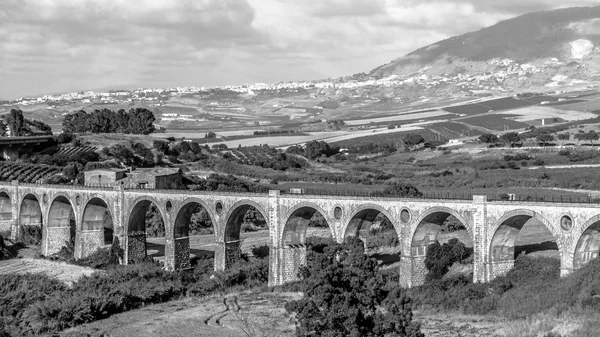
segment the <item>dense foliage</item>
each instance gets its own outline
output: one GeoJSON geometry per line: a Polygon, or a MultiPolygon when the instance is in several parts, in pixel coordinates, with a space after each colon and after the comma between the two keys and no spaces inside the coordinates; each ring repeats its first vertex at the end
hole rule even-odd
{"type": "Polygon", "coordinates": [[[332,244],[311,250],[308,264],[301,271],[304,294],[302,299],[285,304],[288,311],[296,313],[296,336],[424,336],[420,331],[420,325],[412,320],[411,302],[402,289],[397,288],[392,291],[385,287],[386,283],[375,260],[365,255],[362,241],[354,237],[349,237],[344,244],[332,244]]]}
{"type": "Polygon", "coordinates": [[[427,249],[426,258],[424,262],[428,272],[426,276],[426,281],[429,281],[442,278],[448,271],[450,266],[451,266],[456,262],[461,262],[466,258],[467,254],[465,245],[457,239],[454,238],[443,244],[441,244],[437,241],[429,246],[427,249]]]}
{"type": "MultiPolygon", "coordinates": [[[[158,263],[148,262],[125,266],[109,266],[105,271],[82,277],[69,287],[59,281],[41,274],[30,275],[22,274],[0,275],[0,335],[29,336],[54,333],[78,325],[109,317],[114,314],[138,308],[149,304],[165,302],[188,295],[203,296],[217,291],[226,291],[264,285],[268,279],[268,263],[267,259],[240,260],[224,272],[213,272],[214,259],[206,257],[195,261],[196,266],[191,274],[183,274],[167,272],[158,263]]],[[[97,254],[98,261],[103,261],[102,254],[97,254]]]]}
{"type": "Polygon", "coordinates": [[[95,110],[89,113],[83,110],[81,110],[73,114],[66,115],[62,124],[64,133],[111,133],[142,134],[147,135],[155,130],[153,123],[155,119],[154,115],[150,110],[143,108],[130,109],[127,113],[123,108],[115,112],[108,109],[95,110]]]}
{"type": "Polygon", "coordinates": [[[7,128],[11,136],[22,136],[45,135],[51,135],[52,131],[51,127],[40,121],[28,119],[24,117],[23,112],[19,109],[11,109],[9,113],[5,115],[3,119],[0,122],[0,136],[5,136],[5,128],[7,128]]]}

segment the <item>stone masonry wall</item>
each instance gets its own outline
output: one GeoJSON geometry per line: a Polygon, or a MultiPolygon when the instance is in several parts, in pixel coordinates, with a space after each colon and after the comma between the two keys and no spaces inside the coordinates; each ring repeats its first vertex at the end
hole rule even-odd
{"type": "Polygon", "coordinates": [[[240,258],[240,254],[241,240],[235,240],[237,241],[233,241],[227,242],[225,244],[225,267],[226,269],[230,267],[236,261],[240,258]]]}
{"type": "Polygon", "coordinates": [[[93,253],[98,249],[104,246],[104,230],[90,230],[88,231],[83,231],[79,232],[79,241],[78,243],[79,249],[76,250],[77,259],[85,258],[93,253]]]}
{"type": "Polygon", "coordinates": [[[424,284],[426,275],[428,271],[426,267],[424,262],[426,257],[424,256],[418,256],[416,257],[412,257],[412,268],[411,285],[412,287],[417,286],[424,284]]]}
{"type": "Polygon", "coordinates": [[[5,232],[10,233],[14,222],[11,220],[3,220],[5,221],[0,221],[0,232],[5,232]]]}
{"type": "Polygon", "coordinates": [[[490,280],[492,280],[497,277],[506,275],[514,266],[514,260],[508,260],[506,261],[492,262],[488,264],[488,266],[490,273],[490,280]]]}
{"type": "Polygon", "coordinates": [[[176,270],[185,269],[190,267],[190,256],[189,237],[184,237],[180,238],[176,238],[174,242],[174,264],[173,268],[176,270]]]}
{"type": "Polygon", "coordinates": [[[63,246],[66,246],[67,242],[70,241],[71,236],[70,231],[70,227],[44,227],[44,237],[43,256],[49,256],[56,253],[60,251],[63,246]]]}
{"type": "Polygon", "coordinates": [[[299,270],[302,265],[306,265],[306,257],[307,251],[306,246],[302,245],[303,246],[292,247],[290,246],[282,248],[283,260],[279,262],[282,263],[282,283],[285,283],[298,280],[298,274],[299,270]]]}
{"type": "Polygon", "coordinates": [[[128,262],[135,262],[140,260],[146,257],[146,236],[144,232],[140,234],[132,234],[128,235],[128,262]]]}

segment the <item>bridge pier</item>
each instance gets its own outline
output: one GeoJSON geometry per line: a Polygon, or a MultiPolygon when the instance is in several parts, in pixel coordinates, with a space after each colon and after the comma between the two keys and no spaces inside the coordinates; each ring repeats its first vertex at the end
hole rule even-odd
{"type": "Polygon", "coordinates": [[[242,240],[234,240],[227,242],[217,242],[215,249],[215,260],[214,271],[224,271],[240,258],[242,240]]]}
{"type": "Polygon", "coordinates": [[[45,256],[49,256],[53,254],[58,253],[64,245],[65,246],[70,241],[71,237],[71,227],[69,226],[51,227],[45,226],[43,227],[42,242],[43,242],[42,249],[42,254],[45,256]]]}
{"type": "Polygon", "coordinates": [[[140,233],[129,233],[127,237],[127,246],[126,255],[127,253],[126,260],[127,264],[130,263],[140,261],[146,257],[146,235],[144,231],[140,233]]]}
{"type": "Polygon", "coordinates": [[[399,273],[400,279],[400,286],[406,288],[417,286],[424,284],[427,272],[428,272],[424,262],[425,260],[425,256],[401,256],[400,261],[399,273]]]}
{"type": "Polygon", "coordinates": [[[190,250],[189,237],[178,237],[180,238],[167,239],[165,246],[165,265],[167,269],[173,271],[190,268],[190,250]]]}
{"type": "Polygon", "coordinates": [[[306,264],[307,247],[304,245],[295,245],[278,248],[270,247],[269,256],[269,275],[268,286],[277,286],[282,284],[299,280],[298,273],[300,271],[300,267],[306,264]]]}
{"type": "Polygon", "coordinates": [[[101,229],[99,230],[85,230],[76,232],[75,243],[75,250],[74,255],[75,259],[81,259],[86,257],[90,255],[100,248],[104,247],[104,231],[101,229]]]}

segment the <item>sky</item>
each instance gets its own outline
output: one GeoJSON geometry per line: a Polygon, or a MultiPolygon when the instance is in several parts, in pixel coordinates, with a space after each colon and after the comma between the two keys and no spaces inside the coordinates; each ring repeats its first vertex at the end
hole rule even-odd
{"type": "Polygon", "coordinates": [[[149,87],[202,86],[318,79],[349,75],[370,70],[416,49],[449,37],[476,30],[524,13],[566,7],[599,5],[597,0],[273,0],[0,0],[0,99],[97,89],[149,87]]]}

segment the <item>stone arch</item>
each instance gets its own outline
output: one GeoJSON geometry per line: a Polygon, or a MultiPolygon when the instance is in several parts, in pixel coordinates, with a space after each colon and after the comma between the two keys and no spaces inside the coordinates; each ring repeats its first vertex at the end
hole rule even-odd
{"type": "Polygon", "coordinates": [[[397,223],[396,218],[392,217],[388,210],[377,204],[368,203],[360,206],[352,210],[351,214],[346,222],[341,234],[342,234],[342,240],[351,235],[352,231],[357,235],[360,230],[365,220],[371,222],[380,214],[386,217],[394,227],[394,229],[399,241],[401,237],[401,229],[399,224],[397,223]]]}
{"type": "Polygon", "coordinates": [[[583,224],[580,230],[580,235],[574,239],[576,239],[575,245],[572,251],[572,255],[569,255],[569,259],[573,269],[576,270],[581,268],[587,264],[591,260],[598,257],[600,250],[600,214],[592,217],[583,224]]]}
{"type": "Polygon", "coordinates": [[[313,215],[318,212],[323,216],[330,230],[332,238],[336,239],[336,234],[332,219],[328,215],[323,208],[316,204],[311,202],[301,202],[290,208],[283,218],[284,220],[284,225],[280,235],[280,242],[282,246],[289,245],[305,245],[306,233],[308,229],[308,225],[313,215]],[[297,220],[294,224],[290,222],[295,215],[297,220]]]}
{"type": "MultiPolygon", "coordinates": [[[[428,246],[441,239],[439,237],[443,223],[451,216],[457,219],[462,225],[466,229],[466,233],[462,232],[462,243],[469,248],[473,246],[473,231],[472,224],[462,215],[454,209],[444,206],[434,206],[427,209],[416,218],[411,224],[410,232],[407,238],[411,241],[403,243],[403,259],[410,259],[410,273],[402,272],[400,278],[406,278],[410,277],[410,282],[403,282],[415,287],[424,283],[427,272],[425,265],[426,254],[428,246]]],[[[460,231],[450,233],[450,236],[460,236],[460,231]]]]}
{"type": "Polygon", "coordinates": [[[127,214],[125,226],[127,235],[127,261],[132,262],[139,261],[147,256],[146,223],[145,225],[146,214],[151,204],[156,205],[161,216],[165,227],[165,234],[169,233],[169,229],[166,220],[166,214],[161,205],[157,200],[149,196],[142,196],[135,199],[131,204],[131,211],[127,214]]]}
{"type": "MultiPolygon", "coordinates": [[[[54,227],[50,225],[51,217],[50,213],[52,210],[52,206],[57,202],[66,205],[70,206],[71,210],[73,211],[74,215],[77,215],[77,206],[66,193],[58,193],[52,195],[52,199],[49,200],[48,205],[49,205],[46,209],[47,216],[46,216],[48,227],[54,227]]],[[[76,230],[80,228],[80,223],[77,219],[77,217],[75,217],[76,230]]],[[[55,211],[57,210],[55,207],[55,211]]]]}
{"type": "Polygon", "coordinates": [[[254,207],[257,211],[261,213],[270,229],[271,224],[269,222],[268,214],[262,206],[256,202],[248,199],[244,199],[237,202],[229,208],[224,218],[225,220],[225,225],[223,233],[224,242],[238,241],[240,233],[241,227],[241,219],[249,208],[250,206],[254,207]]]}
{"type": "Polygon", "coordinates": [[[562,266],[563,262],[562,256],[563,254],[563,243],[560,235],[547,219],[540,214],[534,211],[526,209],[517,209],[506,212],[502,217],[500,217],[490,232],[489,243],[489,261],[490,265],[489,276],[489,280],[506,273],[513,268],[516,253],[515,246],[518,235],[523,227],[529,220],[534,219],[538,220],[552,235],[556,242],[562,266]]]}
{"type": "Polygon", "coordinates": [[[169,264],[172,264],[171,268],[175,270],[182,269],[190,267],[190,241],[189,222],[194,211],[199,206],[203,207],[207,212],[213,224],[215,239],[216,237],[216,228],[217,226],[215,214],[204,200],[197,198],[186,198],[175,211],[174,209],[175,218],[173,225],[173,258],[169,257],[169,264]]]}
{"type": "Polygon", "coordinates": [[[18,209],[18,223],[16,236],[18,240],[24,241],[26,243],[34,244],[38,245],[42,244],[43,239],[44,221],[44,215],[42,208],[41,200],[34,193],[28,193],[20,199],[18,209]]]}
{"type": "Polygon", "coordinates": [[[44,241],[44,249],[45,255],[50,255],[60,251],[62,247],[70,243],[74,246],[78,227],[77,219],[75,206],[67,195],[60,193],[54,195],[47,208],[45,236],[44,241]]]}
{"type": "Polygon", "coordinates": [[[214,232],[216,236],[216,220],[217,218],[215,212],[213,211],[208,203],[201,199],[196,197],[187,198],[181,202],[178,208],[173,210],[173,214],[175,214],[174,229],[174,237],[190,236],[188,235],[182,235],[185,233],[177,233],[177,227],[182,227],[180,222],[183,220],[182,216],[185,215],[188,217],[192,214],[184,214],[181,212],[188,212],[190,211],[189,207],[197,204],[205,209],[213,223],[215,230],[214,232]]]}
{"type": "Polygon", "coordinates": [[[270,280],[270,284],[280,284],[296,280],[298,279],[298,272],[300,267],[306,264],[306,256],[307,252],[306,239],[309,224],[313,217],[318,211],[325,220],[333,238],[336,239],[336,232],[334,226],[334,222],[328,213],[320,206],[312,202],[300,202],[291,207],[282,218],[284,222],[277,241],[271,248],[269,255],[275,267],[270,269],[269,274],[270,280]]]}
{"type": "Polygon", "coordinates": [[[228,209],[223,219],[225,220],[223,231],[217,234],[217,249],[215,252],[215,270],[224,270],[240,257],[241,245],[240,234],[243,217],[249,209],[250,207],[254,207],[264,218],[269,229],[271,225],[269,221],[268,214],[262,206],[256,202],[248,199],[244,199],[237,202],[228,209]]]}
{"type": "Polygon", "coordinates": [[[12,201],[10,195],[10,193],[4,189],[0,189],[0,221],[8,221],[12,220],[12,201]]]}
{"type": "Polygon", "coordinates": [[[94,195],[82,205],[81,218],[80,222],[82,231],[102,231],[102,244],[108,244],[112,243],[114,232],[114,228],[115,216],[114,211],[107,201],[100,196],[94,195]],[[110,231],[106,229],[110,227],[110,231]]]}

